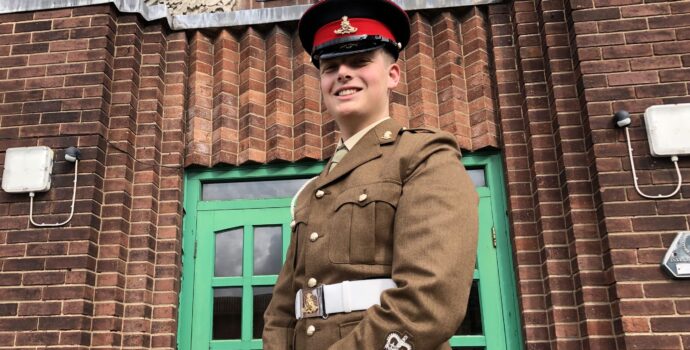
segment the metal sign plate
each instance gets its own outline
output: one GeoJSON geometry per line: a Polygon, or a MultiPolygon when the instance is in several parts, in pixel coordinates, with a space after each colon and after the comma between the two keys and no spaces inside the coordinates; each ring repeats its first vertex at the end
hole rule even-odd
{"type": "Polygon", "coordinates": [[[678,233],[665,255],[661,264],[667,272],[676,278],[690,278],[690,231],[684,231],[678,233]]]}

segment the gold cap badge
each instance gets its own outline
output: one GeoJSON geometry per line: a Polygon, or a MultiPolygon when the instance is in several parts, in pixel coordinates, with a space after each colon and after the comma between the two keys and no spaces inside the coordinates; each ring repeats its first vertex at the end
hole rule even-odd
{"type": "Polygon", "coordinates": [[[349,34],[357,32],[358,28],[351,26],[347,16],[343,16],[341,20],[340,27],[340,28],[335,30],[334,33],[340,35],[349,34]]]}

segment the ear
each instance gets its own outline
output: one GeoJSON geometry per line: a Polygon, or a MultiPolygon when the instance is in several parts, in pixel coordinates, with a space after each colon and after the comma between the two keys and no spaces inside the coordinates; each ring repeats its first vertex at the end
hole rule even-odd
{"type": "Polygon", "coordinates": [[[396,63],[394,63],[389,66],[388,73],[388,88],[391,89],[395,88],[398,84],[400,80],[401,71],[400,66],[396,63]]]}

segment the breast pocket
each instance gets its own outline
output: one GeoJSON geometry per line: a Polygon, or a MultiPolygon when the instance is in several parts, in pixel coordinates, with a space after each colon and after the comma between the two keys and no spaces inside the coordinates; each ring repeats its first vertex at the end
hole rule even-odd
{"type": "Polygon", "coordinates": [[[392,238],[394,217],[397,205],[401,192],[401,186],[395,183],[383,182],[349,188],[338,196],[335,201],[335,209],[331,223],[331,237],[329,241],[329,259],[334,263],[367,264],[390,264],[392,259],[392,238]]]}

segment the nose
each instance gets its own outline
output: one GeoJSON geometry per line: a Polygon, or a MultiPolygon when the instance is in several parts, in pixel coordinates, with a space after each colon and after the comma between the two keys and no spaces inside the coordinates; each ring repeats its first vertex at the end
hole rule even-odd
{"type": "Polygon", "coordinates": [[[352,78],[351,74],[351,70],[347,64],[340,64],[338,68],[338,77],[337,75],[338,82],[347,81],[351,79],[352,78]]]}

